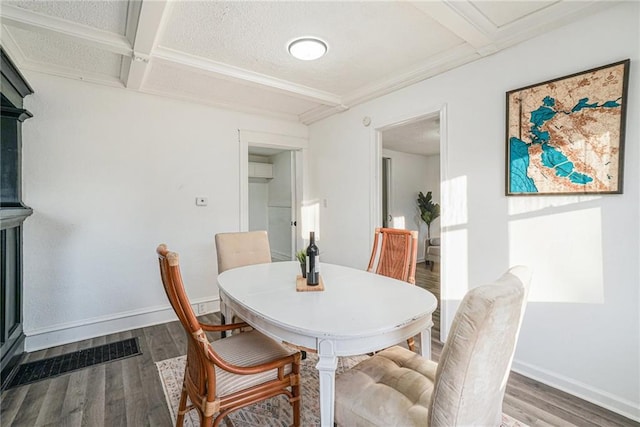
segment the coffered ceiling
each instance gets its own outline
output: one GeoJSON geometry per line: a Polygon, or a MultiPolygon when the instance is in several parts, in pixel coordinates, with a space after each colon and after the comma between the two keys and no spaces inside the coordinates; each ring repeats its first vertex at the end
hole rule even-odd
{"type": "Polygon", "coordinates": [[[308,124],[382,95],[498,51],[612,5],[612,1],[342,1],[335,2],[295,1],[87,1],[3,1],[0,7],[2,45],[20,69],[38,71],[55,75],[238,110],[294,120],[308,124]],[[287,42],[302,36],[316,36],[326,41],[329,47],[327,54],[317,61],[300,61],[288,55],[287,42]]]}

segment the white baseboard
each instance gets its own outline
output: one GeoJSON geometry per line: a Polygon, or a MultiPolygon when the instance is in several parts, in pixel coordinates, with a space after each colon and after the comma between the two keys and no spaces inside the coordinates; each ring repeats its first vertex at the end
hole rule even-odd
{"type": "MultiPolygon", "coordinates": [[[[31,352],[105,335],[177,320],[175,313],[168,303],[167,305],[151,307],[92,318],[25,331],[25,352],[31,352]]],[[[191,301],[194,312],[198,315],[219,311],[220,304],[219,297],[214,298],[203,298],[191,301]],[[205,308],[203,312],[198,312],[198,307],[205,308]]]]}
{"type": "Polygon", "coordinates": [[[633,402],[610,393],[553,372],[522,362],[514,360],[512,366],[513,371],[562,391],[563,391],[628,418],[640,422],[640,402],[633,402]]]}

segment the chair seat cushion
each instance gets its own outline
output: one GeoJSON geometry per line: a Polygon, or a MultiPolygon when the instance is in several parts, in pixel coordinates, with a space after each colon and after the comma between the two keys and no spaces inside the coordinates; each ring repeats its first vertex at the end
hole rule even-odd
{"type": "MultiPolygon", "coordinates": [[[[221,358],[231,364],[244,367],[252,366],[278,359],[296,353],[295,349],[288,349],[270,338],[256,331],[238,333],[223,339],[213,341],[211,345],[221,358]]],[[[237,375],[224,370],[216,366],[217,396],[224,396],[250,387],[277,378],[277,369],[253,375],[237,375]]],[[[291,373],[291,363],[285,369],[285,374],[291,373]]]]}
{"type": "Polygon", "coordinates": [[[395,346],[380,352],[337,377],[336,386],[335,421],[339,426],[352,427],[377,426],[400,426],[404,427],[419,426],[423,427],[427,424],[429,404],[435,381],[436,363],[402,347],[395,346]]]}

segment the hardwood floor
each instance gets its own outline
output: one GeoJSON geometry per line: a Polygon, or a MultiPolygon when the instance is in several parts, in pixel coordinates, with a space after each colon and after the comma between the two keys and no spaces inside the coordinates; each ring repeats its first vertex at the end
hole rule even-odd
{"type": "MultiPolygon", "coordinates": [[[[119,333],[27,354],[23,362],[33,361],[94,346],[138,336],[142,355],[87,368],[51,379],[15,388],[2,392],[0,406],[0,425],[20,427],[45,426],[136,426],[171,426],[174,422],[170,417],[161,385],[154,362],[184,354],[187,339],[178,321],[119,333]]],[[[509,380],[503,410],[508,414],[532,427],[543,426],[640,426],[640,424],[512,372],[509,380]]],[[[435,338],[432,344],[434,360],[439,357],[443,345],[435,338]]],[[[219,322],[219,314],[205,315],[203,320],[210,323],[219,322]]]]}

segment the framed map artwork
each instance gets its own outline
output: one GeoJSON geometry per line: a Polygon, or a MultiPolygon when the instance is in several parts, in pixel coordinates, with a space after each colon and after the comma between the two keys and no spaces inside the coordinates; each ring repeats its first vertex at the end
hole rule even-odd
{"type": "Polygon", "coordinates": [[[506,195],[622,194],[624,140],[628,79],[630,60],[623,61],[507,92],[506,97],[507,113],[506,136],[506,195]]]}

